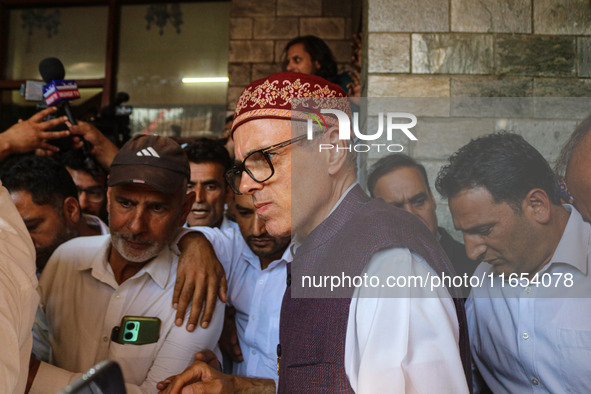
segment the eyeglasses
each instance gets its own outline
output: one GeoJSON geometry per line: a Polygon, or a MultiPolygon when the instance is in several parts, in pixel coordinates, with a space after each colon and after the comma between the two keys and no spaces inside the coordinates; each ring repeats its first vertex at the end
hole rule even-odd
{"type": "Polygon", "coordinates": [[[241,195],[240,186],[242,175],[244,171],[257,183],[262,183],[271,178],[274,174],[274,168],[271,159],[274,152],[280,149],[302,140],[306,138],[306,134],[294,138],[256,151],[255,151],[246,156],[242,163],[236,165],[225,173],[225,179],[236,195],[241,195]]]}
{"type": "Polygon", "coordinates": [[[104,201],[105,195],[104,193],[106,189],[99,186],[96,186],[88,188],[83,188],[77,187],[78,194],[79,198],[83,191],[86,195],[87,200],[93,203],[100,203],[104,201]]]}

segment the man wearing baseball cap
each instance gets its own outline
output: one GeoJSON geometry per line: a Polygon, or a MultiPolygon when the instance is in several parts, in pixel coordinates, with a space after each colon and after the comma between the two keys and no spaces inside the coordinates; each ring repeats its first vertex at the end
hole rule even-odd
{"type": "MultiPolygon", "coordinates": [[[[470,362],[465,315],[462,302],[457,291],[440,288],[431,293],[416,287],[405,287],[394,296],[381,289],[356,288],[306,288],[303,281],[305,277],[323,278],[331,275],[358,276],[365,274],[383,279],[389,276],[411,275],[422,276],[449,274],[449,261],[434,237],[416,217],[378,200],[370,200],[356,182],[356,160],[350,149],[352,140],[340,138],[339,121],[322,110],[337,114],[350,114],[348,99],[339,87],[315,76],[293,73],[279,73],[254,82],[245,89],[237,104],[233,126],[236,159],[241,163],[227,173],[227,180],[236,193],[252,195],[257,215],[264,220],[268,233],[273,236],[291,235],[296,242],[281,311],[278,353],[278,392],[449,392],[460,393],[469,391],[470,362]]],[[[271,380],[238,378],[221,374],[202,362],[197,362],[177,377],[169,380],[166,392],[178,393],[181,387],[190,384],[194,390],[226,392],[275,392],[275,382],[271,380]]]]}
{"type": "Polygon", "coordinates": [[[40,279],[41,304],[49,323],[49,341],[53,351],[49,361],[31,369],[30,381],[34,378],[31,393],[53,393],[63,388],[76,377],[100,361],[108,359],[117,361],[122,369],[128,393],[154,391],[156,382],[189,366],[195,352],[214,347],[220,334],[224,309],[218,304],[208,328],[190,332],[174,325],[175,311],[170,305],[176,276],[177,257],[170,249],[169,245],[184,222],[195,198],[194,193],[186,193],[190,171],[187,157],[177,143],[166,137],[141,135],[133,138],[123,146],[112,162],[107,191],[110,235],[72,239],[57,249],[50,259],[40,279]],[[157,327],[148,338],[139,343],[125,343],[119,333],[124,316],[144,318],[157,323],[157,327]]]}

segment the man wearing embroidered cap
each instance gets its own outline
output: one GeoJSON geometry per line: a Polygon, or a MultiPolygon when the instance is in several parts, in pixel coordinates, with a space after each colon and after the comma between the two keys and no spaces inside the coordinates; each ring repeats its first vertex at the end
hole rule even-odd
{"type": "Polygon", "coordinates": [[[153,392],[158,381],[190,365],[194,352],[215,347],[222,326],[223,308],[218,304],[208,329],[199,328],[192,333],[174,325],[175,311],[170,306],[176,275],[177,258],[172,252],[169,245],[184,222],[195,198],[194,193],[185,193],[190,171],[186,155],[177,143],[167,137],[140,135],[127,142],[113,160],[108,181],[108,204],[110,235],[74,239],[60,246],[50,259],[40,279],[41,304],[49,323],[49,344],[36,343],[35,346],[50,345],[52,350],[51,364],[43,362],[31,370],[32,393],[53,393],[62,389],[76,377],[78,372],[83,372],[102,360],[109,359],[117,361],[121,365],[128,392],[153,392]],[[145,344],[122,344],[111,331],[119,326],[124,316],[140,316],[160,319],[159,336],[153,337],[145,344]]]}
{"type": "MultiPolygon", "coordinates": [[[[278,349],[278,392],[468,392],[467,378],[470,362],[464,309],[461,301],[455,302],[445,287],[429,293],[417,288],[406,288],[392,298],[380,289],[356,288],[307,288],[302,280],[307,277],[322,278],[331,275],[357,276],[364,274],[384,277],[395,275],[437,275],[448,270],[449,262],[434,237],[416,217],[377,200],[370,200],[356,182],[356,161],[349,140],[339,138],[339,122],[327,112],[350,114],[347,97],[339,87],[316,76],[292,73],[280,73],[252,83],[242,94],[237,104],[233,129],[236,158],[241,163],[226,174],[228,181],[236,193],[252,194],[257,215],[264,219],[268,233],[274,236],[291,234],[297,243],[281,311],[280,342],[278,349]],[[319,146],[333,146],[323,151],[319,146]]],[[[231,392],[251,389],[257,392],[275,392],[275,382],[225,376],[197,362],[172,382],[166,392],[178,393],[181,386],[192,383],[197,390],[231,392]]]]}

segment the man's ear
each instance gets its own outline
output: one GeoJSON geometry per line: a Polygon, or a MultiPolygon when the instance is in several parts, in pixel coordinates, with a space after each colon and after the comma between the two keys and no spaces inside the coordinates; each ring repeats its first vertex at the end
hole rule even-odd
{"type": "Polygon", "coordinates": [[[326,150],[328,153],[328,165],[329,175],[336,175],[345,165],[351,152],[348,150],[352,149],[351,142],[350,140],[339,139],[339,128],[333,125],[326,133],[326,138],[329,144],[333,146],[331,149],[326,150]]]}
{"type": "Polygon", "coordinates": [[[535,188],[528,192],[522,204],[523,212],[534,219],[537,223],[546,224],[550,221],[551,204],[552,204],[547,194],[543,189],[535,188]]]}
{"type": "Polygon", "coordinates": [[[189,193],[184,194],[184,198],[181,216],[179,226],[183,226],[185,224],[187,216],[191,210],[196,198],[196,193],[193,191],[187,192],[189,193]]]}
{"type": "Polygon", "coordinates": [[[70,196],[65,199],[63,203],[62,208],[63,214],[66,222],[74,226],[78,224],[82,217],[82,212],[78,200],[75,198],[70,196]]]}

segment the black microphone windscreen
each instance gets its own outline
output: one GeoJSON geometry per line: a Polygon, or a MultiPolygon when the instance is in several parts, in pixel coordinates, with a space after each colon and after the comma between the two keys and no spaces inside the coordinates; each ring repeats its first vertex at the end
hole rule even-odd
{"type": "Polygon", "coordinates": [[[42,60],[39,64],[39,71],[44,81],[48,83],[54,80],[63,80],[65,76],[65,71],[64,67],[62,63],[58,58],[53,57],[49,57],[42,60]]]}
{"type": "Polygon", "coordinates": [[[115,107],[116,106],[120,105],[124,102],[125,102],[129,101],[130,97],[128,93],[124,92],[118,92],[116,95],[114,102],[115,107]]]}

